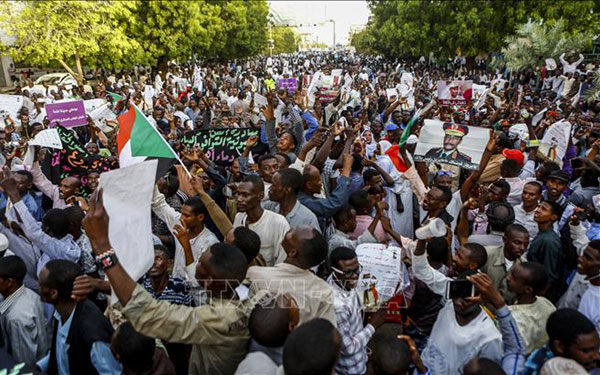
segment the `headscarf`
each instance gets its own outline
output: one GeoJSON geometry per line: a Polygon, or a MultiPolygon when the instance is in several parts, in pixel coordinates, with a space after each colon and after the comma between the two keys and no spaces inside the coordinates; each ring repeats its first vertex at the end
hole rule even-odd
{"type": "Polygon", "coordinates": [[[369,129],[365,129],[361,134],[361,139],[363,142],[367,158],[372,159],[377,148],[377,143],[374,138],[374,136],[371,130],[369,129]],[[370,143],[366,143],[366,138],[365,136],[366,132],[372,133],[371,134],[371,141],[370,143]]]}

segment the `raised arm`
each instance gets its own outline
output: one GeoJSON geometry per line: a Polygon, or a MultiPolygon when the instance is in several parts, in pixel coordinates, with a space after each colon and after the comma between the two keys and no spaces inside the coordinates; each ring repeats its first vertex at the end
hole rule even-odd
{"type": "Polygon", "coordinates": [[[52,259],[65,259],[77,262],[81,255],[81,249],[75,246],[71,247],[66,245],[61,241],[47,234],[43,231],[40,223],[35,220],[22,200],[17,190],[16,181],[12,178],[8,178],[2,181],[2,187],[9,198],[14,205],[14,208],[19,216],[21,221],[23,231],[33,244],[52,259]]]}
{"type": "Polygon", "coordinates": [[[151,206],[152,210],[157,217],[163,221],[172,232],[174,226],[178,223],[180,218],[180,214],[174,209],[166,203],[166,200],[164,195],[158,191],[158,189],[155,185],[154,189],[151,206]]]}
{"type": "Polygon", "coordinates": [[[460,190],[461,201],[466,201],[470,192],[474,185],[481,175],[485,169],[494,151],[496,143],[496,140],[493,133],[493,130],[490,130],[490,136],[485,150],[483,154],[480,162],[479,169],[471,173],[471,174],[465,181],[461,187],[460,190]]]}
{"type": "Polygon", "coordinates": [[[190,183],[196,193],[201,199],[207,209],[209,215],[223,236],[226,236],[233,226],[226,214],[219,206],[210,196],[209,194],[204,191],[201,180],[198,177],[194,176],[190,179],[190,183]]]}
{"type": "MultiPolygon", "coordinates": [[[[31,172],[33,177],[33,184],[44,194],[50,198],[53,202],[60,199],[59,187],[51,183],[41,170],[40,166],[38,161],[35,161],[32,166],[31,172]]],[[[37,155],[37,152],[34,154],[37,155]]]]}

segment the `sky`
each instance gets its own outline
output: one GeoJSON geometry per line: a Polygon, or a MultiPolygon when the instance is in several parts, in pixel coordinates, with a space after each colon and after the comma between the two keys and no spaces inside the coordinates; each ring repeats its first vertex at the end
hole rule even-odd
{"type": "MultiPolygon", "coordinates": [[[[362,0],[350,1],[299,1],[271,0],[269,2],[271,11],[276,14],[278,19],[284,19],[297,24],[312,23],[317,23],[332,19],[335,21],[336,41],[337,44],[347,44],[350,30],[366,24],[370,13],[368,9],[366,1],[362,0]]],[[[313,34],[313,39],[330,46],[333,45],[333,26],[331,21],[322,25],[298,28],[298,32],[309,32],[313,34]]]]}

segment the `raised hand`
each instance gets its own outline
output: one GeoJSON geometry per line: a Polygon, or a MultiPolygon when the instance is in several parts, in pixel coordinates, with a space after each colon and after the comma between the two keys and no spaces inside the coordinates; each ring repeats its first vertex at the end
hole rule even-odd
{"type": "Polygon", "coordinates": [[[246,140],[245,147],[249,149],[253,148],[258,142],[259,139],[257,135],[252,135],[254,136],[251,136],[246,140]]]}
{"type": "Polygon", "coordinates": [[[467,280],[474,284],[476,288],[479,292],[481,296],[475,297],[468,297],[472,299],[477,299],[490,302],[496,308],[502,307],[505,303],[504,299],[497,289],[492,280],[487,274],[481,272],[473,275],[467,276],[467,280]]]}
{"type": "Polygon", "coordinates": [[[197,162],[199,158],[198,154],[197,154],[196,150],[195,150],[191,148],[187,148],[181,151],[182,155],[182,156],[189,161],[193,163],[197,162]]]}
{"type": "Polygon", "coordinates": [[[188,177],[188,180],[194,190],[197,194],[205,193],[202,180],[199,177],[195,176],[190,176],[192,177],[188,177]]]}
{"type": "Polygon", "coordinates": [[[71,296],[75,301],[80,301],[86,299],[88,295],[96,291],[97,289],[98,279],[93,278],[87,275],[79,275],[74,281],[71,296]]]}
{"type": "Polygon", "coordinates": [[[184,222],[180,221],[179,223],[174,226],[173,230],[174,234],[182,245],[190,242],[188,230],[184,222]]]}

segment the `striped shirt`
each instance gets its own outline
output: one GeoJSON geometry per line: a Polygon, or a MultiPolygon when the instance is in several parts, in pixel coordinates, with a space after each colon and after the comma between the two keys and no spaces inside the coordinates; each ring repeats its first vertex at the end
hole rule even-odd
{"type": "Polygon", "coordinates": [[[169,275],[169,279],[166,287],[160,293],[156,293],[152,285],[150,276],[146,273],[139,282],[139,283],[143,288],[151,294],[154,299],[161,301],[166,301],[175,304],[188,306],[192,306],[192,297],[190,284],[180,278],[169,275]]]}

